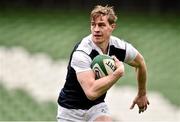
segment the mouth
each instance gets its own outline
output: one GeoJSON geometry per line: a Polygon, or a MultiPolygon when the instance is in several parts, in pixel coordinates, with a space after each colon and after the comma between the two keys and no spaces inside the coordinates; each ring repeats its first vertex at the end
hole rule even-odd
{"type": "Polygon", "coordinates": [[[103,36],[102,35],[96,34],[94,36],[95,38],[99,38],[103,36]]]}

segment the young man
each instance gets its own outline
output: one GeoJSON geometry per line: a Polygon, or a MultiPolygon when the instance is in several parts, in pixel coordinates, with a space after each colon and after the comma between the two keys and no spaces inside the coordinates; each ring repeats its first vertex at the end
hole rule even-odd
{"type": "Polygon", "coordinates": [[[68,70],[65,84],[63,88],[60,93],[58,100],[58,113],[57,117],[58,121],[113,121],[109,113],[108,108],[104,101],[105,96],[107,91],[123,76],[124,72],[124,66],[122,62],[124,62],[136,68],[137,73],[138,87],[138,92],[131,106],[131,110],[136,104],[139,108],[139,113],[144,112],[147,108],[149,102],[146,96],[146,79],[147,71],[144,59],[142,55],[130,44],[118,38],[111,35],[116,26],[115,23],[117,19],[112,7],[104,6],[96,6],[91,13],[91,34],[86,37],[79,43],[75,47],[71,55],[68,67],[68,70]],[[116,69],[113,73],[109,75],[99,79],[95,79],[95,75],[90,66],[93,58],[100,54],[106,54],[114,57],[116,65],[116,69]]]}

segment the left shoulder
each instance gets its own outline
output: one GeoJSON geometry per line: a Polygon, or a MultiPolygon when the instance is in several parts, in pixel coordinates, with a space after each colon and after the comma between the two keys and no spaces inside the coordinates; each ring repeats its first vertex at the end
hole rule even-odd
{"type": "Polygon", "coordinates": [[[111,36],[110,39],[110,45],[113,45],[114,47],[125,51],[125,57],[124,61],[125,63],[129,63],[134,60],[139,52],[138,51],[134,46],[129,43],[130,42],[124,41],[124,40],[114,36],[111,36]]]}
{"type": "Polygon", "coordinates": [[[122,39],[119,38],[114,36],[110,36],[110,45],[112,45],[116,47],[116,48],[125,49],[126,47],[127,42],[122,39]]]}

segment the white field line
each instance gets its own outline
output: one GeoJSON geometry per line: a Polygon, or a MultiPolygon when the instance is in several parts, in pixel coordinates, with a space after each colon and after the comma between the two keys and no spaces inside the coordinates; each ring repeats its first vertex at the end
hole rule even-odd
{"type": "MultiPolygon", "coordinates": [[[[20,47],[10,48],[0,47],[0,83],[6,86],[6,88],[10,90],[15,89],[22,89],[26,91],[38,101],[51,101],[56,102],[60,89],[63,87],[66,73],[67,61],[54,61],[48,56],[44,54],[37,54],[33,55],[29,54],[26,50],[20,47]]],[[[138,114],[138,110],[136,106],[133,110],[128,110],[136,94],[136,90],[134,88],[127,86],[116,88],[114,87],[109,90],[106,100],[111,112],[113,117],[118,121],[125,122],[180,122],[180,109],[177,108],[169,103],[169,101],[163,97],[158,93],[152,92],[148,93],[149,99],[151,103],[146,112],[142,114],[138,114]]]]}

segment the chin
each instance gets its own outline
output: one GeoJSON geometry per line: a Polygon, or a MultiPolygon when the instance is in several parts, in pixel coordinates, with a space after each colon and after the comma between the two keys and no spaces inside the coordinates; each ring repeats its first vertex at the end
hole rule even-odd
{"type": "Polygon", "coordinates": [[[96,40],[98,39],[94,40],[94,43],[99,44],[100,44],[104,41],[100,40],[96,40]]]}
{"type": "Polygon", "coordinates": [[[104,41],[100,38],[93,38],[93,41],[96,43],[102,43],[104,41]]]}

